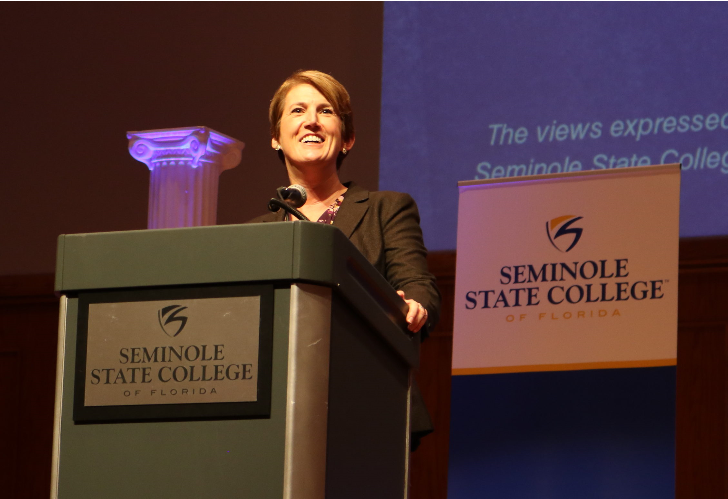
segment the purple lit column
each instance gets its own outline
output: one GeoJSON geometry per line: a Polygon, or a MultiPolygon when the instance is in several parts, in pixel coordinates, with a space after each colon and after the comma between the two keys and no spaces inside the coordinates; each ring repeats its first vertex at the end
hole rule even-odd
{"type": "Polygon", "coordinates": [[[148,229],[215,225],[216,221],[219,176],[222,171],[233,168],[239,164],[244,143],[206,127],[186,127],[181,128],[128,132],[129,152],[135,159],[147,165],[150,170],[150,181],[148,215],[148,229]]]}

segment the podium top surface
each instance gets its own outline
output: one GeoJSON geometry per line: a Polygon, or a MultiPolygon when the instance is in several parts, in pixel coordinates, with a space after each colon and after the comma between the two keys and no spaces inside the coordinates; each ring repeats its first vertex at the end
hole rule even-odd
{"type": "Polygon", "coordinates": [[[66,292],[95,289],[104,289],[259,281],[279,281],[283,280],[304,281],[331,286],[340,285],[332,264],[336,259],[349,258],[358,251],[337,228],[320,224],[291,222],[275,223],[213,226],[205,227],[62,235],[58,239],[55,291],[66,292]]]}

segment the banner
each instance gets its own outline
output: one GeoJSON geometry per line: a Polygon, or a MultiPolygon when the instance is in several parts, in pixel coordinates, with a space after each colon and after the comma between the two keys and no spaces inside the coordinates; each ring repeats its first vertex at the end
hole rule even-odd
{"type": "Polygon", "coordinates": [[[636,499],[662,499],[675,496],[675,385],[680,168],[679,164],[464,182],[460,183],[448,490],[448,499],[469,499],[473,497],[539,499],[574,497],[636,499]]]}
{"type": "Polygon", "coordinates": [[[592,368],[663,366],[676,364],[677,332],[677,292],[680,172],[679,165],[669,165],[492,180],[460,182],[458,245],[453,356],[453,374],[565,370],[592,368]]]}

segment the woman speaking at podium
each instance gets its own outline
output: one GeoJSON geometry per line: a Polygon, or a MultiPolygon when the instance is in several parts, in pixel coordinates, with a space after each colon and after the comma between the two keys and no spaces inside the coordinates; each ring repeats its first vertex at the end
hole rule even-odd
{"type": "MultiPolygon", "coordinates": [[[[411,332],[425,334],[434,326],[439,316],[440,296],[434,276],[427,271],[426,253],[416,204],[410,195],[388,191],[370,192],[354,183],[341,184],[337,171],[355,143],[353,116],[349,94],[343,86],[330,75],[317,71],[297,71],[284,81],[274,95],[269,108],[271,143],[286,167],[290,183],[304,186],[307,200],[298,210],[310,220],[333,225],[341,229],[366,258],[388,281],[410,307],[406,317],[411,332]]],[[[431,424],[423,404],[413,396],[413,436],[423,435],[431,431],[431,424]]],[[[255,222],[284,221],[288,215],[282,210],[251,220],[255,222]]]]}

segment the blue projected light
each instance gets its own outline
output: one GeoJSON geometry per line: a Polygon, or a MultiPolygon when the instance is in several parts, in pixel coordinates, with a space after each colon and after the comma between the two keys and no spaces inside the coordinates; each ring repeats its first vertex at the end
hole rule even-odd
{"type": "MultiPolygon", "coordinates": [[[[728,4],[662,3],[607,4],[601,3],[467,3],[458,3],[385,3],[380,174],[380,188],[409,192],[418,201],[426,243],[430,251],[456,248],[457,181],[680,162],[683,166],[681,193],[681,237],[728,234],[728,94],[723,77],[728,73],[728,46],[725,41],[728,4]]],[[[477,216],[497,217],[499,213],[482,213],[477,216]]]]}

